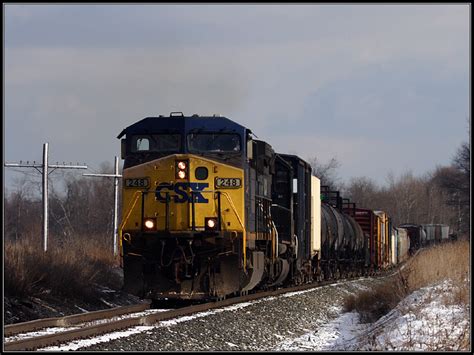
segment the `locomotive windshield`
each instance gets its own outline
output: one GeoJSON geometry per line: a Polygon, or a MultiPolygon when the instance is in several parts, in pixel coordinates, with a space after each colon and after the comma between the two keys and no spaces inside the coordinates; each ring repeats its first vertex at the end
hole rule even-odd
{"type": "Polygon", "coordinates": [[[135,153],[146,152],[176,152],[180,150],[180,145],[181,135],[177,134],[155,134],[151,135],[136,135],[132,137],[131,147],[131,151],[135,153]]]}
{"type": "Polygon", "coordinates": [[[187,135],[187,139],[188,149],[191,152],[241,152],[241,147],[240,137],[238,134],[224,133],[199,133],[195,134],[193,133],[187,135]]]}

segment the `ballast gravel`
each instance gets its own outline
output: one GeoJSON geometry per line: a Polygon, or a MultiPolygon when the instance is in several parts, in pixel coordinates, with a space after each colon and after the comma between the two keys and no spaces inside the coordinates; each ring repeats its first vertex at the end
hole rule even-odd
{"type": "Polygon", "coordinates": [[[239,305],[231,306],[216,310],[198,313],[190,317],[160,322],[141,333],[76,349],[80,351],[212,351],[270,351],[278,349],[278,345],[289,339],[296,338],[309,332],[316,334],[321,326],[338,316],[341,312],[344,299],[348,294],[352,294],[372,287],[381,280],[370,278],[362,278],[351,281],[347,281],[303,291],[265,298],[239,305]]]}

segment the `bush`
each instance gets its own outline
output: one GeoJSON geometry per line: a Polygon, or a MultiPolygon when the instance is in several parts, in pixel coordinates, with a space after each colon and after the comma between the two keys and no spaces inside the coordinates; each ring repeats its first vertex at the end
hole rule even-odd
{"type": "Polygon", "coordinates": [[[345,298],[344,305],[344,311],[349,312],[355,310],[359,313],[361,321],[363,323],[376,321],[377,319],[386,314],[397,305],[399,301],[403,298],[405,294],[402,287],[397,279],[393,279],[390,281],[376,286],[371,290],[361,292],[355,296],[351,295],[345,298]]]}
{"type": "Polygon", "coordinates": [[[117,262],[113,256],[111,248],[107,246],[105,239],[100,236],[83,236],[56,241],[53,237],[46,253],[43,252],[40,238],[24,238],[18,241],[5,241],[4,285],[5,289],[5,296],[16,297],[36,296],[46,293],[50,293],[67,298],[86,300],[92,300],[96,297],[95,285],[99,284],[117,289],[121,287],[121,281],[112,269],[117,266],[117,262]]]}

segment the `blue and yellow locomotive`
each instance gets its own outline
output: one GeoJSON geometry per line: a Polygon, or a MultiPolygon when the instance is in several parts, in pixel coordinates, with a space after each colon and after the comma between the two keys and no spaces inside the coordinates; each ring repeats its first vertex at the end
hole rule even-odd
{"type": "Polygon", "coordinates": [[[174,113],[167,117],[148,117],[124,129],[118,137],[122,138],[123,178],[121,241],[125,289],[134,294],[156,298],[203,299],[213,297],[220,298],[233,293],[246,293],[264,280],[269,285],[282,282],[288,274],[292,251],[291,242],[283,253],[277,242],[277,232],[271,217],[273,152],[269,145],[252,139],[250,130],[226,118],[217,116],[205,117],[194,115],[189,117],[174,113]]]}
{"type": "Polygon", "coordinates": [[[124,273],[124,290],[139,296],[156,299],[186,299],[190,300],[219,299],[231,295],[247,293],[252,290],[358,274],[388,264],[390,249],[383,236],[388,236],[388,231],[375,243],[375,234],[361,227],[357,220],[355,205],[349,211],[343,204],[338,192],[334,194],[321,186],[319,179],[311,174],[311,166],[298,156],[276,153],[268,143],[254,139],[250,130],[224,117],[216,116],[185,116],[181,113],[173,113],[168,117],[147,117],[123,130],[117,138],[122,138],[123,178],[122,205],[122,221],[119,231],[124,273]],[[375,258],[375,249],[387,248],[384,257],[375,258]]]}

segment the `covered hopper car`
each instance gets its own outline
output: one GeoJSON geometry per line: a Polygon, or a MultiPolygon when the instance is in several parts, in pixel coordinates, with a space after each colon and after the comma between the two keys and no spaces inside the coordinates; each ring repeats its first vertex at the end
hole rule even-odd
{"type": "Polygon", "coordinates": [[[437,244],[448,241],[450,239],[449,236],[449,227],[448,225],[440,224],[423,224],[421,225],[426,235],[426,244],[437,244]]]}

